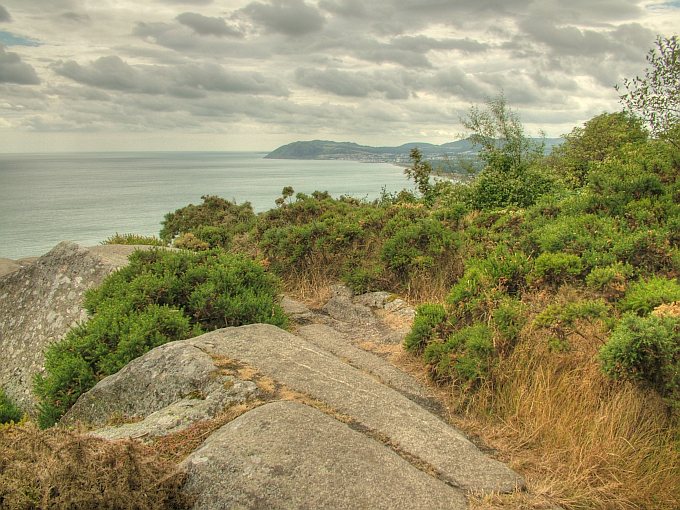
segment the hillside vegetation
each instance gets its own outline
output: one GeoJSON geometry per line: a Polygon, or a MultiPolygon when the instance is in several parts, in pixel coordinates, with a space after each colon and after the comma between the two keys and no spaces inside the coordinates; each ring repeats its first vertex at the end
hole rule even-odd
{"type": "MultiPolygon", "coordinates": [[[[421,304],[404,348],[421,358],[434,382],[451,387],[451,405],[490,441],[498,441],[511,459],[524,466],[535,491],[569,508],[676,508],[680,502],[680,462],[678,417],[680,388],[680,153],[675,145],[662,138],[651,138],[641,120],[627,112],[601,114],[569,133],[564,144],[545,157],[541,146],[525,136],[520,122],[501,97],[470,111],[467,121],[486,167],[471,184],[431,181],[431,167],[414,148],[408,173],[419,191],[385,195],[371,204],[348,197],[333,198],[323,191],[307,195],[285,188],[274,209],[257,216],[247,207],[213,197],[165,216],[163,239],[200,250],[216,247],[252,254],[281,276],[290,290],[302,293],[340,278],[355,291],[390,290],[421,304]]],[[[481,505],[515,505],[502,499],[481,505]]]]}
{"type": "MultiPolygon", "coordinates": [[[[130,266],[87,295],[86,306],[93,318],[47,352],[47,372],[36,384],[43,401],[43,426],[53,423],[87,387],[158,344],[217,327],[262,320],[285,327],[286,320],[275,301],[278,274],[287,290],[303,297],[334,281],[341,280],[356,292],[387,290],[403,295],[420,306],[404,347],[443,391],[456,421],[479,435],[526,476],[530,493],[488,498],[474,502],[480,508],[545,508],[556,503],[568,509],[680,508],[680,148],[676,96],[657,96],[653,84],[662,81],[652,68],[646,76],[655,81],[645,88],[645,77],[629,83],[622,99],[628,111],[600,114],[565,135],[565,142],[545,156],[543,145],[525,135],[522,124],[501,96],[470,110],[465,122],[485,166],[472,182],[432,181],[432,167],[417,148],[410,150],[411,164],[406,170],[417,191],[383,195],[373,203],[316,191],[309,196],[285,187],[274,208],[257,216],[248,203],[238,205],[213,195],[166,215],[159,238],[185,251],[136,253],[130,266]]],[[[675,65],[667,72],[678,82],[677,38],[660,39],[648,60],[651,66],[675,65]]],[[[117,236],[110,241],[135,242],[135,236],[117,236]]]]}

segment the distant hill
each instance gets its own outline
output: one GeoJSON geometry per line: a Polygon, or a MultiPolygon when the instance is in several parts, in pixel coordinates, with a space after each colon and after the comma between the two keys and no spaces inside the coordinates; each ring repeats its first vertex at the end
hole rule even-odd
{"type": "MultiPolygon", "coordinates": [[[[418,147],[425,158],[431,161],[443,161],[463,158],[469,160],[474,159],[477,154],[477,148],[467,139],[437,145],[418,142],[407,143],[397,147],[373,147],[350,142],[339,142],[319,140],[307,141],[299,141],[284,145],[267,154],[264,158],[273,159],[328,160],[349,160],[367,162],[386,162],[398,164],[409,164],[409,154],[412,148],[418,147]]],[[[559,138],[547,138],[545,142],[547,152],[563,141],[559,138]]]]}

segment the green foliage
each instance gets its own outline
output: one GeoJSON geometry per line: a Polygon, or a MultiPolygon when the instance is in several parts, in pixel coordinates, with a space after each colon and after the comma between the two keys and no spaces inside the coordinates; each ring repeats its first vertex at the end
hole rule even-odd
{"type": "Polygon", "coordinates": [[[646,315],[660,305],[680,301],[680,283],[675,279],[670,279],[655,276],[646,280],[642,280],[632,284],[619,304],[620,309],[624,312],[631,311],[641,315],[646,315]]]}
{"type": "Polygon", "coordinates": [[[656,48],[649,50],[647,57],[648,66],[643,77],[637,76],[631,80],[625,79],[623,83],[627,92],[620,96],[621,101],[627,109],[636,114],[646,121],[655,135],[665,137],[678,148],[680,142],[678,124],[680,112],[680,96],[678,92],[680,88],[680,51],[678,47],[678,36],[673,36],[668,38],[657,36],[656,48]]]}
{"type": "Polygon", "coordinates": [[[84,305],[92,317],[89,321],[71,330],[62,341],[51,345],[45,353],[45,373],[35,379],[35,390],[41,401],[39,418],[41,426],[51,426],[74,403],[78,396],[92,387],[98,380],[117,371],[131,361],[157,346],[219,328],[252,323],[267,323],[286,326],[286,318],[278,303],[278,281],[259,265],[241,256],[212,251],[196,253],[184,251],[152,250],[133,253],[127,266],[107,277],[101,286],[86,293],[84,305]]]}
{"type": "Polygon", "coordinates": [[[504,97],[501,95],[487,101],[485,109],[471,108],[466,118],[462,122],[465,128],[472,132],[469,138],[480,150],[479,155],[485,166],[474,182],[470,191],[470,200],[473,207],[480,209],[514,206],[526,207],[534,203],[541,196],[555,189],[556,181],[546,170],[535,164],[543,155],[544,145],[536,143],[526,136],[518,116],[508,107],[504,97]]]}
{"type": "Polygon", "coordinates": [[[553,334],[553,346],[561,348],[569,348],[568,338],[572,333],[585,338],[582,332],[582,325],[587,324],[591,325],[597,321],[608,321],[610,314],[610,308],[603,299],[584,300],[562,304],[551,304],[535,317],[533,324],[537,327],[545,328],[553,334]]]}
{"type": "Polygon", "coordinates": [[[432,172],[432,165],[427,161],[423,160],[422,154],[418,148],[414,148],[410,150],[411,167],[405,168],[404,172],[406,176],[414,181],[418,190],[424,197],[428,196],[432,188],[429,179],[432,172]]]}
{"type": "Polygon", "coordinates": [[[549,285],[557,285],[574,279],[581,274],[583,270],[581,258],[577,255],[560,252],[555,253],[545,252],[537,257],[532,270],[527,277],[528,283],[535,283],[539,281],[543,282],[549,285]]]}
{"type": "Polygon", "coordinates": [[[620,262],[616,262],[607,266],[594,268],[585,278],[585,283],[590,288],[602,292],[607,296],[613,298],[621,296],[627,287],[628,278],[633,274],[633,267],[628,264],[623,264],[620,262]]]}
{"type": "Polygon", "coordinates": [[[208,243],[211,248],[218,247],[225,247],[234,234],[247,232],[253,225],[256,218],[250,203],[237,204],[216,196],[207,195],[201,197],[204,203],[197,205],[190,204],[166,215],[162,223],[160,234],[161,239],[168,243],[182,234],[193,233],[198,239],[208,243]],[[215,240],[215,231],[206,231],[205,227],[217,227],[219,234],[215,240]],[[216,240],[216,245],[210,242],[216,240]]]}
{"type": "Polygon", "coordinates": [[[613,331],[609,340],[601,350],[599,355],[604,371],[613,378],[642,381],[650,385],[673,402],[676,406],[680,404],[680,317],[657,317],[653,316],[641,317],[629,312],[622,319],[613,331]]]}
{"type": "Polygon", "coordinates": [[[120,234],[116,233],[100,243],[105,245],[110,244],[133,245],[162,246],[166,246],[166,242],[154,236],[145,236],[137,234],[129,233],[120,234]]]}
{"type": "Polygon", "coordinates": [[[425,269],[433,267],[438,257],[451,248],[454,242],[454,234],[439,221],[425,219],[401,228],[385,241],[381,251],[381,257],[388,267],[401,276],[406,276],[413,271],[425,269]]]}
{"type": "Polygon", "coordinates": [[[512,348],[519,338],[520,333],[527,322],[526,306],[519,299],[507,297],[502,299],[492,314],[494,328],[500,333],[503,340],[508,344],[509,350],[512,350],[512,348]]]}
{"type": "Polygon", "coordinates": [[[194,251],[204,251],[210,249],[210,245],[206,242],[198,238],[195,234],[191,232],[187,232],[182,234],[173,241],[173,246],[179,249],[182,249],[194,251]]]}
{"type": "Polygon", "coordinates": [[[15,423],[20,422],[23,416],[22,410],[10,399],[2,388],[0,388],[0,424],[15,423]]]}
{"type": "Polygon", "coordinates": [[[488,326],[478,323],[459,330],[450,335],[445,342],[430,343],[423,353],[423,359],[429,365],[436,379],[441,380],[460,380],[472,385],[481,381],[488,375],[494,349],[492,333],[488,326]]]}
{"type": "Polygon", "coordinates": [[[404,339],[404,346],[408,351],[418,353],[422,352],[426,345],[432,341],[436,336],[437,330],[446,319],[446,312],[443,306],[438,304],[422,304],[416,310],[416,315],[411,330],[404,339]]]}
{"type": "Polygon", "coordinates": [[[571,186],[580,187],[585,185],[591,167],[613,155],[626,144],[645,142],[648,136],[639,119],[625,112],[617,113],[604,113],[589,120],[581,127],[574,128],[571,133],[565,136],[565,142],[553,149],[550,160],[551,165],[563,175],[571,186]]]}

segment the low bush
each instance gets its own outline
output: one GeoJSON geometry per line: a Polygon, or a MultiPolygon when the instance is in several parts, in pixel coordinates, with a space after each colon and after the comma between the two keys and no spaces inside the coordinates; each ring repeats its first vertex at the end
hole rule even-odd
{"type": "Polygon", "coordinates": [[[488,374],[490,365],[493,361],[492,355],[494,351],[492,332],[487,325],[478,323],[461,329],[451,334],[444,343],[438,342],[430,343],[423,352],[423,359],[431,367],[431,371],[437,380],[460,381],[470,385],[476,384],[485,379],[488,374]]]}
{"type": "Polygon", "coordinates": [[[87,292],[84,305],[92,317],[88,322],[72,329],[61,342],[53,343],[45,352],[45,373],[36,377],[35,390],[40,399],[39,420],[41,427],[51,426],[77,400],[78,396],[92,387],[98,380],[117,371],[133,359],[164,343],[187,338],[218,328],[253,323],[267,323],[285,327],[288,322],[278,302],[279,283],[277,279],[265,271],[262,266],[243,257],[214,251],[196,253],[184,251],[151,250],[133,252],[127,266],[109,276],[100,287],[87,292]]]}
{"type": "Polygon", "coordinates": [[[404,343],[406,349],[415,353],[420,353],[437,335],[437,330],[446,319],[446,311],[442,305],[436,304],[422,304],[416,310],[416,315],[411,330],[405,338],[404,343]]]}
{"type": "Polygon", "coordinates": [[[583,270],[581,258],[577,255],[560,252],[556,253],[542,253],[536,258],[532,271],[528,274],[527,279],[528,283],[535,283],[539,281],[553,286],[573,280],[580,275],[583,270]]]}
{"type": "Polygon", "coordinates": [[[0,424],[12,423],[17,423],[23,418],[23,412],[9,397],[1,387],[0,389],[0,424]]]}
{"type": "Polygon", "coordinates": [[[619,303],[619,307],[623,312],[632,311],[640,315],[644,315],[648,314],[659,305],[671,303],[675,301],[680,301],[680,283],[676,280],[655,276],[646,280],[642,280],[632,284],[624,296],[619,303]]]}
{"type": "Polygon", "coordinates": [[[600,351],[599,355],[603,369],[611,377],[645,382],[671,400],[675,406],[680,406],[680,317],[660,317],[654,316],[640,317],[634,313],[627,313],[614,329],[608,342],[600,351]]]}
{"type": "Polygon", "coordinates": [[[137,234],[129,233],[120,234],[116,233],[102,242],[105,245],[110,244],[133,245],[160,246],[166,246],[166,242],[154,236],[146,236],[137,234]]]}

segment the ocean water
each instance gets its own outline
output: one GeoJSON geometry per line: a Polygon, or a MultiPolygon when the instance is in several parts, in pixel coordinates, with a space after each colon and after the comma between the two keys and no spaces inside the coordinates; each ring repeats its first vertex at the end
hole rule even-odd
{"type": "Polygon", "coordinates": [[[400,167],[388,164],[335,161],[272,160],[263,158],[264,153],[222,152],[138,152],[133,153],[13,154],[0,154],[0,258],[18,258],[41,255],[63,240],[71,240],[86,245],[96,245],[116,232],[158,235],[164,215],[190,203],[199,204],[203,194],[217,195],[237,202],[250,201],[257,212],[272,208],[283,187],[291,186],[298,192],[329,191],[333,196],[348,195],[371,200],[378,197],[383,189],[392,192],[411,187],[400,167]]]}

